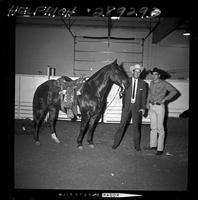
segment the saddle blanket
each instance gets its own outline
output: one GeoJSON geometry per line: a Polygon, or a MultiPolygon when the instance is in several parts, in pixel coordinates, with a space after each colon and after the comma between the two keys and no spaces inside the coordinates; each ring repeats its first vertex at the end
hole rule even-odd
{"type": "Polygon", "coordinates": [[[64,96],[63,99],[64,107],[67,108],[71,108],[74,101],[74,91],[69,88],[67,90],[63,90],[62,92],[64,96]]]}

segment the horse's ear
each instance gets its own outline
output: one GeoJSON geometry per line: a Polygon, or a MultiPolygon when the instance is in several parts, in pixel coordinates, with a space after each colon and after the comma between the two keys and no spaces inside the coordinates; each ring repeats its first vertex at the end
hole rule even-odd
{"type": "Polygon", "coordinates": [[[113,64],[117,64],[117,58],[116,58],[113,63],[113,64]]]}
{"type": "Polygon", "coordinates": [[[125,63],[121,62],[120,67],[123,68],[124,64],[125,63]]]}

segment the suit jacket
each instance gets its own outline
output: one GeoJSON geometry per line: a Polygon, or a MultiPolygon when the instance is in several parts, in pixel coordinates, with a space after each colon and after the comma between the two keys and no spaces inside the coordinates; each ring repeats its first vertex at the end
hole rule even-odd
{"type": "MultiPolygon", "coordinates": [[[[147,94],[148,88],[147,83],[141,79],[139,77],[138,81],[138,85],[137,87],[136,98],[135,105],[137,106],[138,110],[141,109],[146,109],[147,94]]],[[[132,83],[132,79],[130,76],[129,80],[130,86],[125,90],[123,98],[123,108],[127,109],[129,108],[131,103],[132,87],[133,87],[132,83]]]]}

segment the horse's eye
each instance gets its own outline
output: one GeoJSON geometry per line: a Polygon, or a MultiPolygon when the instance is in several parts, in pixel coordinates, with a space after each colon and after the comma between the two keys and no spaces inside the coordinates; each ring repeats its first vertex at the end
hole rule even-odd
{"type": "Polygon", "coordinates": [[[121,69],[119,67],[116,72],[119,73],[121,72],[121,69]]]}

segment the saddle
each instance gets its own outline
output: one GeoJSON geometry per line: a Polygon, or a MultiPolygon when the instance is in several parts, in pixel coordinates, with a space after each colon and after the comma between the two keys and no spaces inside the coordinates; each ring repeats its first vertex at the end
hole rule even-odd
{"type": "Polygon", "coordinates": [[[76,117],[78,113],[77,110],[77,95],[79,95],[81,94],[81,90],[85,81],[85,78],[80,78],[75,80],[69,81],[65,81],[67,80],[63,79],[59,78],[61,79],[57,79],[56,83],[60,88],[60,92],[59,90],[61,108],[62,111],[67,113],[67,116],[70,118],[74,118],[75,115],[76,117]]]}

